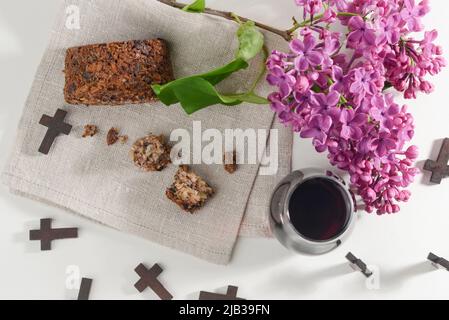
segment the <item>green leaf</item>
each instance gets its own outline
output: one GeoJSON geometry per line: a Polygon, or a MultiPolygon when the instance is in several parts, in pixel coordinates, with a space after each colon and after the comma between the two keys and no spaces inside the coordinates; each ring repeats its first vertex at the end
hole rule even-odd
{"type": "Polygon", "coordinates": [[[239,48],[236,57],[248,61],[255,57],[262,49],[264,45],[264,37],[253,21],[247,21],[241,25],[237,32],[239,43],[239,48]]]}
{"type": "MultiPolygon", "coordinates": [[[[224,66],[207,73],[196,75],[175,80],[167,84],[163,85],[152,85],[152,89],[161,101],[168,106],[183,101],[177,97],[183,97],[183,95],[179,93],[180,91],[185,92],[182,88],[184,86],[188,86],[188,82],[193,79],[198,78],[203,79],[208,82],[213,86],[217,84],[225,79],[235,72],[244,69],[248,67],[248,63],[241,59],[237,59],[224,66]]],[[[201,97],[198,97],[198,100],[201,100],[201,97]]]]}
{"type": "Polygon", "coordinates": [[[178,82],[178,86],[174,88],[173,93],[179,100],[183,108],[189,115],[206,107],[217,104],[231,105],[237,101],[223,97],[216,91],[214,86],[203,78],[197,77],[188,79],[184,79],[178,82]]]}
{"type": "Polygon", "coordinates": [[[241,101],[241,102],[245,102],[253,104],[260,104],[262,105],[269,104],[269,102],[267,99],[257,95],[253,92],[249,92],[244,94],[228,95],[227,97],[241,101]]]}
{"type": "Polygon", "coordinates": [[[204,0],[197,0],[192,3],[184,7],[182,10],[187,12],[196,13],[202,13],[205,11],[206,7],[206,1],[204,0]]]}
{"type": "Polygon", "coordinates": [[[199,75],[199,77],[201,77],[215,85],[226,79],[228,77],[235,72],[245,69],[249,66],[247,62],[243,59],[237,58],[228,64],[224,66],[209,72],[199,75]]]}
{"type": "MultiPolygon", "coordinates": [[[[247,102],[257,104],[266,104],[267,100],[252,93],[233,95],[228,95],[220,94],[210,82],[200,77],[194,77],[190,78],[180,79],[175,86],[170,86],[170,96],[173,95],[180,101],[181,105],[188,115],[212,105],[220,104],[228,106],[234,106],[243,102],[247,102]]],[[[161,95],[161,100],[164,99],[164,94],[161,95]]]]}

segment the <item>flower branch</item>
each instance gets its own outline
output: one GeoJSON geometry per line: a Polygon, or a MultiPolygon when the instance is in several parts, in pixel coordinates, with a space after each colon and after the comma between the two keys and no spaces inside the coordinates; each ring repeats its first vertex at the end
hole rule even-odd
{"type": "MultiPolygon", "coordinates": [[[[244,23],[253,20],[237,15],[232,12],[223,11],[207,8],[203,12],[208,14],[221,17],[230,20],[236,21],[237,19],[244,23]]],[[[291,33],[287,30],[281,30],[267,25],[259,22],[254,21],[255,25],[260,28],[276,34],[282,37],[287,41],[291,41],[291,33]]],[[[164,0],[157,0],[160,2],[175,8],[183,9],[186,5],[176,1],[164,0]]]]}
{"type": "MultiPolygon", "coordinates": [[[[324,17],[324,13],[316,16],[311,19],[306,20],[300,23],[293,16],[293,25],[290,29],[284,30],[278,29],[268,25],[258,22],[254,21],[255,25],[260,28],[278,35],[282,37],[287,41],[291,41],[293,37],[294,32],[299,29],[320,21],[324,17]]],[[[253,20],[240,16],[232,12],[217,10],[209,8],[205,8],[203,12],[211,15],[218,16],[230,20],[237,21],[243,23],[253,20]]],[[[156,0],[167,5],[180,9],[184,9],[186,5],[178,2],[174,0],[156,0]]],[[[358,15],[358,14],[347,12],[340,12],[336,15],[339,17],[349,17],[358,15]]]]}

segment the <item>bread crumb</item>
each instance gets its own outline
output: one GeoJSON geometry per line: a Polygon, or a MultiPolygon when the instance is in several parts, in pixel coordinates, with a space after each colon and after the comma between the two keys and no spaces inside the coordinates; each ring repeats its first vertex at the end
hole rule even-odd
{"type": "Polygon", "coordinates": [[[114,144],[117,142],[124,144],[128,141],[128,136],[126,135],[119,135],[119,131],[115,128],[113,127],[108,131],[107,138],[107,143],[109,146],[114,144]]]}
{"type": "Polygon", "coordinates": [[[126,144],[128,140],[128,136],[126,135],[122,136],[119,136],[118,139],[121,144],[126,144]]]}
{"type": "Polygon", "coordinates": [[[224,170],[231,174],[235,173],[238,168],[237,161],[237,155],[235,149],[233,152],[229,152],[225,153],[223,158],[224,164],[224,170]]]}
{"type": "Polygon", "coordinates": [[[92,137],[96,135],[98,131],[97,126],[95,125],[89,124],[84,126],[84,131],[82,135],[83,138],[88,137],[92,137]]]}
{"type": "Polygon", "coordinates": [[[113,127],[108,131],[107,136],[107,145],[110,146],[116,143],[119,139],[119,133],[117,129],[113,127]]]}
{"type": "Polygon", "coordinates": [[[208,184],[208,183],[199,176],[190,170],[189,166],[183,165],[179,167],[179,168],[174,178],[174,182],[166,191],[166,196],[183,210],[192,214],[197,210],[204,206],[205,202],[216,192],[208,184]]]}
{"type": "Polygon", "coordinates": [[[144,170],[149,172],[154,171],[160,171],[164,169],[171,161],[170,156],[171,148],[165,142],[164,136],[150,135],[137,140],[133,145],[131,149],[130,155],[135,165],[144,170]]]}

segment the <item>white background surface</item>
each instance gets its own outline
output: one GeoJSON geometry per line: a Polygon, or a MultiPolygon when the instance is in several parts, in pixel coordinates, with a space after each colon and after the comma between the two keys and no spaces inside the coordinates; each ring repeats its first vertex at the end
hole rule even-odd
{"type": "MultiPolygon", "coordinates": [[[[100,226],[57,209],[11,195],[4,186],[0,186],[0,299],[75,299],[78,291],[66,289],[66,270],[70,265],[79,266],[82,276],[94,278],[91,299],[156,299],[150,289],[139,295],[132,285],[139,279],[133,270],[141,261],[149,265],[159,262],[165,269],[160,279],[176,299],[197,299],[199,290],[224,292],[226,285],[239,285],[239,296],[250,299],[449,299],[449,273],[442,270],[433,270],[425,260],[429,251],[449,258],[449,179],[438,186],[429,186],[424,183],[429,177],[419,176],[412,188],[413,198],[395,217],[361,214],[351,238],[339,249],[325,256],[315,257],[296,255],[285,250],[275,240],[261,239],[242,239],[238,242],[232,262],[227,266],[217,266],[151,243],[147,241],[100,226]],[[54,217],[54,227],[79,226],[79,239],[53,242],[53,251],[39,252],[39,242],[28,242],[28,230],[39,226],[39,218],[54,217]],[[364,276],[350,270],[343,257],[349,250],[367,262],[380,267],[380,290],[371,290],[366,287],[364,276]]],[[[15,130],[35,72],[47,43],[59,0],[26,1],[22,0],[2,0],[0,6],[0,165],[3,167],[14,140],[15,130]]],[[[416,101],[408,102],[416,119],[416,136],[414,141],[421,149],[421,159],[435,158],[439,147],[438,140],[449,136],[449,68],[432,80],[436,85],[436,91],[430,96],[421,95],[416,101]]],[[[210,7],[235,11],[242,15],[279,27],[288,28],[292,14],[300,14],[292,0],[207,0],[210,7]]],[[[447,27],[448,1],[431,0],[432,11],[425,20],[427,25],[440,31],[439,41],[449,58],[449,31],[447,27]]],[[[327,166],[326,156],[316,154],[308,141],[296,140],[294,150],[294,167],[327,166]]]]}

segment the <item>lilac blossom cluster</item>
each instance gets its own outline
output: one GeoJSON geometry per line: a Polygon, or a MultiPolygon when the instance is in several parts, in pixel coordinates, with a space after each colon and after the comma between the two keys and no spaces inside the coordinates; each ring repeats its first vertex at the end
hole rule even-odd
{"type": "Polygon", "coordinates": [[[420,19],[429,12],[428,0],[417,3],[413,0],[295,0],[296,4],[302,8],[304,13],[304,23],[294,22],[298,36],[291,41],[289,53],[274,51],[267,61],[268,74],[267,81],[277,89],[269,97],[271,107],[275,110],[282,122],[289,125],[304,138],[311,138],[318,153],[327,151],[331,164],[349,173],[352,186],[364,201],[366,211],[381,214],[399,212],[398,203],[408,201],[410,193],[407,189],[419,170],[412,165],[418,156],[417,147],[408,145],[414,134],[413,116],[407,111],[407,107],[398,105],[388,89],[393,88],[404,94],[405,98],[415,98],[418,92],[430,93],[434,86],[424,78],[428,75],[436,75],[445,65],[441,48],[433,43],[438,34],[435,30],[426,32],[418,40],[411,35],[424,30],[420,19]],[[336,24],[344,28],[345,32],[333,31],[336,24]]]}

